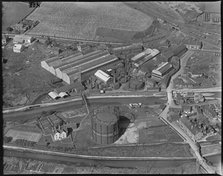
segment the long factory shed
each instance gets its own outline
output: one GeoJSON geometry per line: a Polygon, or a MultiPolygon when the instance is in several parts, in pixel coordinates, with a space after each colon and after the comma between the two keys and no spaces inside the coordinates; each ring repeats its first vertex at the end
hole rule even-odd
{"type": "Polygon", "coordinates": [[[117,56],[111,55],[110,55],[108,51],[104,51],[98,50],[99,51],[94,51],[85,55],[80,54],[82,53],[77,53],[64,58],[60,56],[54,57],[41,62],[41,66],[45,69],[64,81],[69,84],[70,84],[77,79],[83,74],[90,71],[97,69],[98,69],[103,66],[107,65],[114,62],[118,60],[117,56]]]}

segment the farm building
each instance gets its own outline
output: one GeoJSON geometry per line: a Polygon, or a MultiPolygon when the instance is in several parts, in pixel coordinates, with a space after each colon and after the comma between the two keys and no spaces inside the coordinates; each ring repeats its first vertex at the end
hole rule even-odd
{"type": "Polygon", "coordinates": [[[167,62],[163,62],[157,67],[159,68],[154,69],[152,72],[152,79],[159,81],[159,80],[163,79],[163,76],[169,72],[172,68],[172,64],[170,64],[167,62]]]}
{"type": "Polygon", "coordinates": [[[198,39],[193,39],[191,38],[184,41],[185,46],[186,44],[187,49],[201,49],[202,47],[202,42],[197,40],[198,39]]]}
{"type": "Polygon", "coordinates": [[[13,47],[13,52],[17,53],[21,53],[24,49],[25,48],[24,45],[20,44],[15,44],[13,47]]]}
{"type": "Polygon", "coordinates": [[[106,84],[111,78],[111,76],[110,76],[106,73],[101,70],[97,70],[99,71],[95,72],[95,76],[100,80],[106,84]]]}
{"type": "Polygon", "coordinates": [[[69,84],[73,84],[76,80],[81,79],[82,79],[83,74],[84,74],[93,70],[95,70],[106,65],[116,62],[118,59],[115,55],[111,55],[106,51],[95,51],[82,56],[81,52],[64,58],[59,56],[51,58],[41,62],[41,66],[45,69],[64,81],[69,84]]]}
{"type": "Polygon", "coordinates": [[[151,49],[149,48],[144,51],[138,54],[131,59],[133,61],[135,66],[138,67],[142,65],[146,62],[152,59],[160,53],[157,49],[151,49]]]}
{"type": "Polygon", "coordinates": [[[32,43],[34,40],[34,38],[30,36],[24,35],[15,35],[15,37],[13,39],[13,43],[16,44],[18,43],[21,44],[25,43],[28,44],[32,43]]]}

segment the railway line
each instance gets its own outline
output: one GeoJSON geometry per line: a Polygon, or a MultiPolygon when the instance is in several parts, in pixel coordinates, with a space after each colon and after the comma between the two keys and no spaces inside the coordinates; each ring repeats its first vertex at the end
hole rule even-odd
{"type": "Polygon", "coordinates": [[[147,167],[151,166],[152,163],[154,167],[165,167],[178,166],[182,164],[194,162],[196,161],[196,157],[124,157],[102,156],[81,155],[75,154],[50,151],[33,149],[20,147],[10,146],[3,145],[4,151],[5,156],[11,156],[25,158],[30,158],[50,161],[59,161],[73,163],[80,163],[83,165],[98,165],[98,164],[110,167],[134,168],[139,167],[147,167]]]}
{"type": "MultiPolygon", "coordinates": [[[[119,45],[127,44],[124,42],[117,42],[101,41],[91,40],[83,39],[79,39],[71,38],[61,37],[50,35],[41,35],[29,33],[24,33],[26,36],[26,34],[30,36],[34,37],[38,39],[39,38],[45,38],[50,37],[52,39],[67,41],[78,42],[89,43],[104,44],[119,45]]],[[[11,38],[15,36],[17,34],[2,33],[5,35],[10,37],[11,38]]]]}

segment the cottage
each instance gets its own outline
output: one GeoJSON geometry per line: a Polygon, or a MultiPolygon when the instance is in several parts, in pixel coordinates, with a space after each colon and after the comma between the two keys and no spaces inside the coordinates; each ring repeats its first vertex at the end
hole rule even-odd
{"type": "Polygon", "coordinates": [[[15,44],[13,47],[13,52],[17,53],[21,53],[25,48],[24,45],[20,44],[15,44]]]}

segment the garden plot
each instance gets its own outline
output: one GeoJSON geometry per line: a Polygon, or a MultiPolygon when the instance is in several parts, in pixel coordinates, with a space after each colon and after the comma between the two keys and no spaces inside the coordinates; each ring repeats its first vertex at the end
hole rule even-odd
{"type": "Polygon", "coordinates": [[[6,134],[7,137],[11,136],[11,138],[12,136],[14,141],[18,139],[23,139],[29,141],[38,142],[41,137],[41,134],[40,133],[36,133],[28,131],[22,131],[10,129],[6,134]]]}

